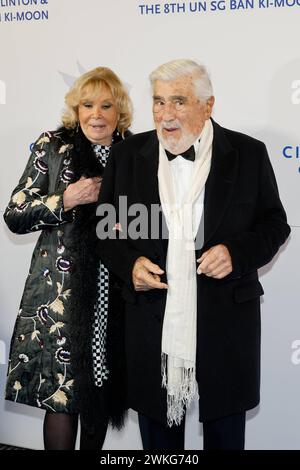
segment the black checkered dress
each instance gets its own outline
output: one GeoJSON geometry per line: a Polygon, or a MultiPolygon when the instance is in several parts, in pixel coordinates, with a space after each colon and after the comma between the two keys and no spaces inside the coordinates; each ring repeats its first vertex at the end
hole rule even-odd
{"type": "MultiPolygon", "coordinates": [[[[100,261],[97,280],[98,290],[98,297],[95,305],[92,344],[94,375],[95,385],[100,387],[103,385],[103,381],[108,378],[109,371],[107,367],[106,356],[106,338],[107,322],[109,293],[109,276],[108,271],[100,261]]],[[[111,146],[97,145],[93,145],[94,152],[104,167],[105,167],[111,146]]]]}

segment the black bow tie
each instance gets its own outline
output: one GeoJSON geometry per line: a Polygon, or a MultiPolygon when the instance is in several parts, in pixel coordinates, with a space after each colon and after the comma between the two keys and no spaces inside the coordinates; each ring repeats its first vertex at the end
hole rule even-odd
{"type": "Polygon", "coordinates": [[[168,160],[171,161],[177,157],[179,155],[180,155],[187,160],[191,161],[195,161],[195,150],[193,144],[189,149],[184,152],[177,155],[175,155],[166,150],[165,150],[168,160]]]}

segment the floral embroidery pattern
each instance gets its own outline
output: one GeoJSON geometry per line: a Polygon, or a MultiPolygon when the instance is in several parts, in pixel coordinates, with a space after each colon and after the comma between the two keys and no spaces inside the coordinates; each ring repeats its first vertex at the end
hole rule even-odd
{"type": "Polygon", "coordinates": [[[7,212],[12,217],[32,223],[26,231],[43,230],[41,237],[45,236],[46,244],[39,245],[34,254],[38,263],[33,269],[35,278],[31,280],[32,266],[27,281],[37,289],[37,298],[33,293],[25,308],[21,305],[17,321],[18,332],[16,336],[12,355],[9,362],[7,394],[13,401],[27,403],[27,389],[28,378],[34,374],[35,391],[34,393],[36,406],[54,411],[65,411],[72,410],[73,403],[72,396],[73,380],[70,365],[70,356],[68,334],[69,317],[66,313],[66,306],[71,294],[69,275],[73,263],[68,257],[68,251],[63,243],[64,231],[59,228],[68,221],[64,220],[62,199],[63,189],[75,178],[70,167],[71,161],[69,150],[73,147],[61,141],[59,133],[45,133],[36,142],[31,159],[24,176],[11,199],[7,212]],[[49,153],[50,149],[56,148],[52,158],[62,158],[60,167],[54,166],[59,173],[53,175],[49,153]],[[48,190],[48,179],[52,176],[57,183],[57,193],[45,194],[48,190]],[[46,359],[50,374],[43,376],[39,371],[39,361],[46,359]],[[29,216],[25,219],[18,218],[27,211],[29,216]],[[36,306],[28,312],[27,305],[36,306]]]}
{"type": "MultiPolygon", "coordinates": [[[[44,147],[50,144],[52,136],[51,133],[45,133],[36,143],[34,149],[32,166],[30,169],[30,174],[27,178],[25,185],[21,188],[13,195],[9,209],[20,214],[32,209],[40,206],[48,209],[51,221],[39,220],[39,223],[31,227],[28,231],[34,231],[42,229],[44,225],[51,226],[58,225],[63,222],[62,213],[63,215],[62,199],[62,195],[47,195],[39,194],[41,190],[39,183],[43,177],[45,178],[49,172],[49,166],[47,162],[48,155],[44,147]]],[[[62,144],[59,149],[58,154],[65,157],[63,161],[64,165],[60,179],[65,184],[69,184],[75,176],[69,167],[71,160],[68,153],[73,146],[69,144],[62,144]]],[[[59,138],[59,133],[54,133],[52,138],[59,138]]]]}

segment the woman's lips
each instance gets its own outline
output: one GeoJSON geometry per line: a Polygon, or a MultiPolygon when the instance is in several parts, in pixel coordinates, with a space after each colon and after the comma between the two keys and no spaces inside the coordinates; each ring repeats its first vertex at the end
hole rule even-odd
{"type": "Polygon", "coordinates": [[[104,128],[105,127],[104,123],[103,125],[91,125],[92,128],[96,130],[100,130],[104,128]]]}

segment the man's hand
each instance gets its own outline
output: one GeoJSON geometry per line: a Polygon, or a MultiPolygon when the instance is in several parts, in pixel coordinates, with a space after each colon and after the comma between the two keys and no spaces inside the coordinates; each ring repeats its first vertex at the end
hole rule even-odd
{"type": "Polygon", "coordinates": [[[79,205],[87,204],[97,202],[101,185],[102,178],[98,177],[88,178],[82,178],[78,181],[69,185],[63,194],[64,210],[67,211],[79,205]]]}
{"type": "Polygon", "coordinates": [[[132,280],[136,291],[147,291],[151,289],[167,289],[168,285],[164,283],[160,282],[160,277],[164,272],[159,266],[153,263],[147,258],[142,256],[137,259],[134,265],[132,273],[132,280]]]}
{"type": "Polygon", "coordinates": [[[197,260],[200,264],[197,270],[197,274],[204,274],[207,276],[212,277],[216,279],[221,279],[223,278],[232,272],[232,263],[230,254],[226,246],[222,244],[220,244],[211,248],[202,254],[202,256],[197,260]]]}

